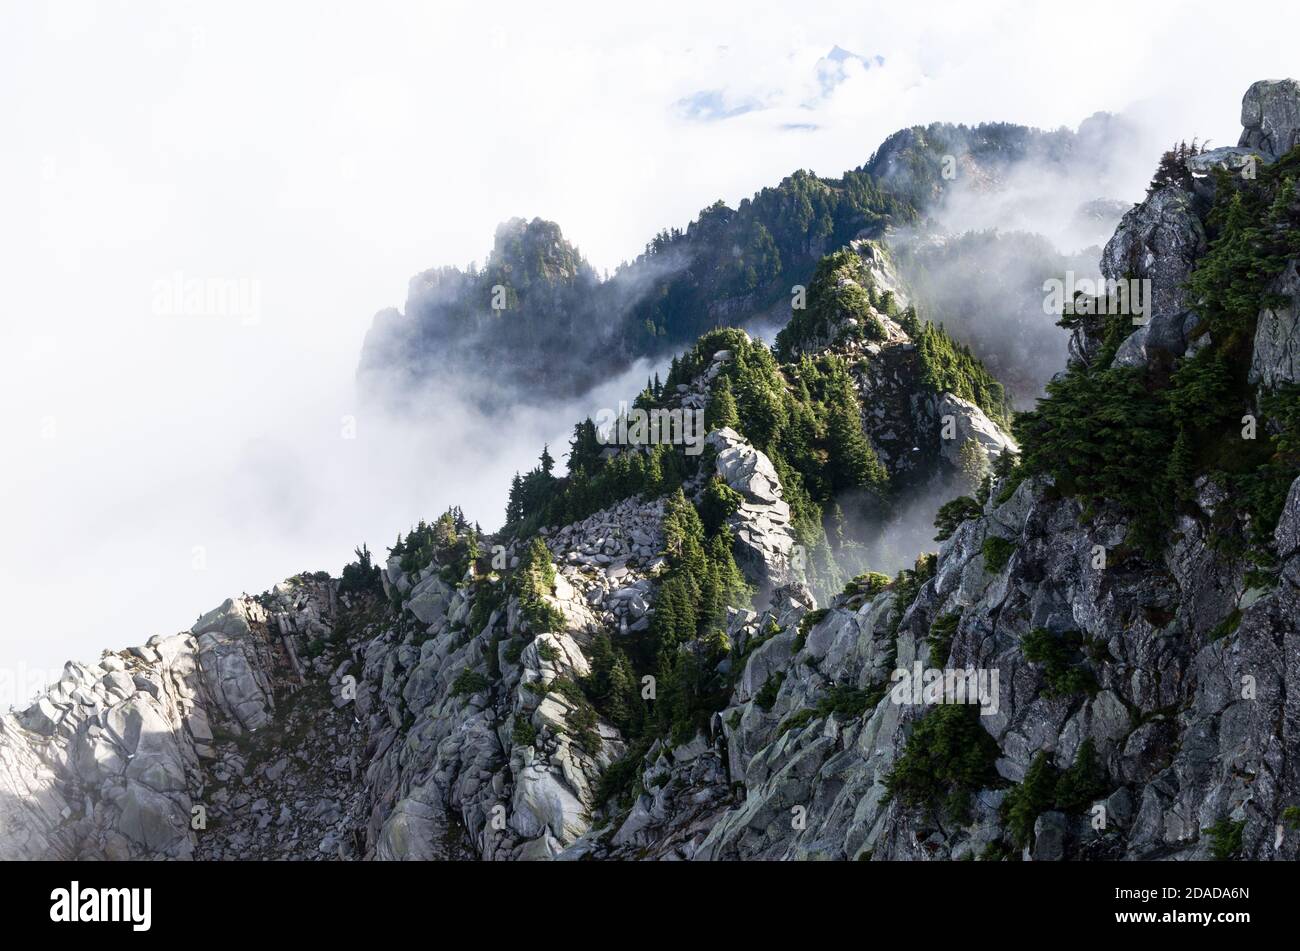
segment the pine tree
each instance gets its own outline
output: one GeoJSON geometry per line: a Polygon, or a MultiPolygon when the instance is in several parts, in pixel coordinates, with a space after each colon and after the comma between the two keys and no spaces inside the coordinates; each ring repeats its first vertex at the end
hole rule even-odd
{"type": "Polygon", "coordinates": [[[728,376],[721,376],[713,388],[712,395],[706,410],[705,427],[707,431],[729,427],[738,431],[740,424],[737,406],[728,376]]]}
{"type": "Polygon", "coordinates": [[[676,647],[679,622],[678,613],[685,609],[681,602],[681,586],[675,583],[676,579],[670,577],[661,585],[654,604],[654,609],[648,631],[648,637],[652,655],[660,658],[676,647]]]}
{"type": "Polygon", "coordinates": [[[1106,793],[1105,776],[1091,736],[1083,741],[1076,755],[1075,762],[1061,774],[1055,788],[1056,807],[1068,813],[1084,812],[1098,798],[1106,793]]]}
{"type": "Polygon", "coordinates": [[[457,540],[456,524],[453,513],[449,510],[438,517],[433,527],[433,537],[438,546],[444,548],[454,545],[457,540]]]}
{"type": "Polygon", "coordinates": [[[700,580],[700,598],[697,614],[698,630],[707,631],[725,623],[725,605],[721,592],[721,587],[717,565],[710,560],[700,580]]]}
{"type": "Polygon", "coordinates": [[[522,479],[517,471],[513,477],[508,497],[508,503],[506,513],[506,525],[514,525],[520,522],[524,516],[522,479]]]}
{"type": "Polygon", "coordinates": [[[743,608],[748,605],[752,592],[737,564],[733,554],[734,538],[729,528],[724,526],[711,540],[709,550],[709,560],[717,569],[717,592],[723,606],[743,608]]]}
{"type": "Polygon", "coordinates": [[[705,565],[703,525],[694,507],[679,489],[666,501],[663,523],[666,550],[669,554],[674,568],[685,574],[699,576],[705,565]]]}
{"type": "Polygon", "coordinates": [[[1044,811],[1051,808],[1054,801],[1058,775],[1046,752],[1039,752],[1026,772],[1023,782],[1008,793],[1003,805],[1007,820],[1007,827],[1015,844],[1020,848],[1029,843],[1037,817],[1044,811]]]}
{"type": "Polygon", "coordinates": [[[638,689],[638,683],[629,660],[622,651],[617,651],[613,667],[610,673],[610,719],[624,730],[625,735],[638,736],[643,732],[645,711],[638,689]]]}
{"type": "Polygon", "coordinates": [[[677,686],[675,673],[676,659],[676,651],[662,651],[657,656],[654,663],[656,687],[653,709],[653,716],[657,732],[663,735],[669,734],[672,728],[674,704],[677,692],[677,686]]]}
{"type": "Polygon", "coordinates": [[[673,356],[671,360],[666,383],[667,388],[674,388],[678,383],[686,382],[679,378],[681,374],[681,369],[678,356],[673,356]]]}
{"type": "Polygon", "coordinates": [[[570,442],[570,448],[568,460],[568,471],[571,476],[579,471],[594,474],[598,465],[602,449],[594,422],[588,418],[575,425],[573,438],[570,442]]]}
{"type": "Polygon", "coordinates": [[[832,490],[838,492],[847,489],[868,487],[882,489],[887,481],[887,474],[863,432],[856,399],[851,393],[842,393],[830,404],[827,428],[828,458],[825,466],[832,490]]]}
{"type": "Polygon", "coordinates": [[[653,497],[658,494],[664,481],[663,460],[663,449],[667,448],[665,444],[660,444],[652,447],[645,464],[645,473],[643,481],[644,494],[649,497],[653,497]]]}

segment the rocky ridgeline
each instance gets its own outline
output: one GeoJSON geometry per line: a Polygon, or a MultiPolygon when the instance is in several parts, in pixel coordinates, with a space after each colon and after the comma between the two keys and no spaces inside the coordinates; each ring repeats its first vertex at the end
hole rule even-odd
{"type": "MultiPolygon", "coordinates": [[[[1106,505],[1088,512],[1042,478],[1026,480],[1003,500],[996,485],[977,516],[964,520],[912,586],[866,576],[817,612],[794,569],[788,507],[771,460],[727,428],[708,436],[713,470],[745,499],[731,520],[741,567],[765,592],[758,611],[731,611],[727,622],[729,697],[705,729],[681,743],[655,742],[636,765],[630,804],[600,806],[596,789],[629,747],[578,690],[597,631],[617,638],[649,624],[663,544],[661,503],[630,500],[543,534],[556,569],[554,631],[532,632],[508,572],[456,577],[438,562],[408,574],[395,558],[382,571],[384,598],[340,596],[337,581],[301,576],[257,598],[230,599],[184,633],[104,656],[97,666],[69,664],[61,680],[22,713],[0,718],[0,858],[957,859],[1005,854],[1007,802],[1041,750],[1067,765],[1090,746],[1101,768],[1106,825],[1050,805],[1037,812],[1023,858],[1206,859],[1215,851],[1208,828],[1226,817],[1240,831],[1240,855],[1252,859],[1300,858],[1300,839],[1288,817],[1300,790],[1294,694],[1300,681],[1300,479],[1292,485],[1275,534],[1277,585],[1252,588],[1244,565],[1210,544],[1211,523],[1232,503],[1224,488],[1202,478],[1193,511],[1182,514],[1167,549],[1153,562],[1124,557],[1129,524],[1106,505]],[[914,666],[998,671],[997,703],[974,721],[996,748],[993,776],[971,794],[967,814],[915,808],[890,793],[888,779],[930,706],[890,695],[894,673],[914,666]],[[1061,671],[1025,656],[1024,637],[1037,629],[1078,632],[1095,690],[1057,690],[1061,671]]],[[[1238,167],[1241,151],[1189,158],[1192,187],[1164,186],[1127,214],[1103,258],[1106,276],[1152,280],[1152,319],[1120,349],[1126,361],[1165,361],[1194,349],[1203,331],[1180,287],[1204,247],[1206,163],[1238,167]]],[[[908,342],[886,324],[890,339],[863,354],[864,426],[892,470],[957,402],[908,394],[908,342]]],[[[1300,85],[1257,83],[1246,96],[1242,146],[1270,160],[1299,134],[1300,85]]],[[[1297,381],[1294,267],[1260,317],[1254,355],[1256,380],[1297,381]]],[[[1071,359],[1089,361],[1100,349],[1094,327],[1075,332],[1071,359]]],[[[1004,434],[966,413],[971,438],[1008,447],[1004,434]]],[[[511,568],[523,558],[516,542],[502,554],[511,568]]],[[[680,396],[706,398],[698,380],[680,396]]]]}
{"type": "Polygon", "coordinates": [[[321,659],[306,656],[333,634],[337,603],[333,582],[295,580],[258,599],[230,600],[200,619],[188,633],[152,638],[143,646],[105,654],[96,667],[69,662],[60,681],[20,715],[0,718],[0,852],[4,858],[203,858],[336,857],[350,846],[348,810],[360,804],[358,790],[341,781],[361,742],[350,715],[334,714],[327,690],[314,692],[308,684],[330,676],[321,659]]]}
{"type": "MultiPolygon", "coordinates": [[[[1223,557],[1210,542],[1211,521],[1232,502],[1223,488],[1203,479],[1198,485],[1197,513],[1181,515],[1169,548],[1151,566],[1123,556],[1129,525],[1112,511],[1085,514],[1079,501],[1060,498],[1045,480],[1026,481],[1004,502],[990,501],[941,547],[933,574],[909,603],[898,603],[898,587],[837,598],[824,615],[808,618],[801,603],[777,607],[760,618],[733,617],[734,659],[743,664],[728,708],[716,717],[709,734],[675,749],[652,748],[642,768],[642,792],[629,813],[584,838],[566,854],[598,857],[959,859],[1005,854],[1007,801],[1040,750],[1069,765],[1089,743],[1106,779],[1094,801],[1108,821],[1047,806],[1036,817],[1024,858],[1205,859],[1216,854],[1215,837],[1206,831],[1226,819],[1239,831],[1243,858],[1295,859],[1300,845],[1290,812],[1300,788],[1292,696],[1300,673],[1300,479],[1293,484],[1275,535],[1279,579],[1275,588],[1251,588],[1243,563],[1223,557]],[[997,745],[996,782],[971,794],[968,814],[960,819],[910,807],[890,795],[887,781],[927,705],[896,702],[885,690],[889,670],[925,666],[1000,672],[999,704],[976,721],[997,745]],[[1043,663],[1027,661],[1021,639],[1035,629],[1078,632],[1097,680],[1095,691],[1060,691],[1043,663]],[[1098,546],[1119,563],[1095,568],[1098,546]],[[948,637],[934,639],[937,622],[947,621],[948,637]],[[990,564],[989,551],[1005,551],[1005,561],[990,564]]],[[[1152,319],[1120,349],[1128,365],[1188,354],[1199,324],[1181,289],[1204,245],[1207,167],[1242,168],[1241,150],[1221,150],[1187,160],[1194,188],[1161,187],[1126,216],[1102,259],[1106,277],[1152,280],[1152,319]]],[[[1255,84],[1243,104],[1243,150],[1259,150],[1267,162],[1296,141],[1300,88],[1291,81],[1255,84]]],[[[1262,310],[1254,343],[1253,382],[1295,382],[1295,304],[1290,267],[1275,285],[1281,299],[1262,310]]],[[[1083,327],[1071,344],[1076,360],[1099,352],[1101,341],[1083,327]]],[[[885,393],[863,404],[891,421],[909,418],[885,393]]],[[[907,345],[890,334],[876,358],[907,345]]],[[[877,441],[883,459],[898,459],[877,441]]]]}
{"type": "MultiPolygon", "coordinates": [[[[21,715],[0,720],[3,802],[0,851],[5,857],[126,858],[546,858],[560,853],[590,831],[599,777],[626,749],[616,730],[596,717],[574,686],[590,669],[584,649],[598,630],[621,636],[648,626],[654,579],[663,566],[662,501],[631,500],[544,534],[558,570],[551,602],[564,619],[560,630],[531,635],[517,599],[497,577],[449,582],[437,563],[408,576],[395,558],[382,571],[383,590],[402,605],[395,621],[387,605],[340,602],[336,582],[313,576],[288,582],[261,597],[232,599],[199,620],[191,631],[105,657],[97,669],[70,663],[63,679],[21,715]]],[[[758,582],[791,578],[789,515],[770,461],[729,429],[711,436],[716,470],[745,498],[731,522],[758,582]]],[[[506,549],[506,563],[517,568],[519,551],[506,549]]]]}
{"type": "MultiPolygon", "coordinates": [[[[810,354],[833,352],[844,358],[851,371],[862,412],[862,425],[878,457],[890,474],[896,487],[916,487],[940,475],[953,475],[960,471],[959,453],[968,439],[974,439],[990,458],[1006,451],[1018,452],[1014,439],[975,404],[950,392],[935,393],[922,384],[923,370],[915,342],[898,322],[872,305],[867,312],[885,332],[882,340],[860,340],[853,333],[859,318],[846,315],[828,325],[824,332],[800,344],[800,352],[810,354]],[[951,426],[945,428],[945,420],[951,417],[951,426]]],[[[909,307],[910,295],[889,252],[877,242],[861,239],[850,244],[867,271],[868,281],[880,294],[890,294],[900,309],[909,307]]],[[[839,285],[859,283],[844,276],[839,285]]]]}
{"type": "MultiPolygon", "coordinates": [[[[558,570],[551,603],[563,616],[562,629],[531,636],[516,599],[490,578],[484,588],[452,587],[437,574],[411,579],[391,560],[383,577],[386,588],[406,595],[404,608],[418,622],[396,628],[371,644],[366,654],[365,685],[386,715],[372,717],[375,754],[366,776],[374,797],[368,833],[378,858],[441,858],[474,855],[490,858],[549,858],[589,829],[595,787],[605,768],[625,751],[617,730],[598,719],[573,688],[591,670],[583,649],[596,631],[642,629],[648,624],[651,577],[662,564],[662,503],[628,500],[570,526],[544,532],[558,570]],[[497,602],[475,620],[475,599],[491,597],[497,602]]],[[[517,568],[520,554],[513,546],[505,553],[506,563],[517,568]]]]}
{"type": "MultiPolygon", "coordinates": [[[[1244,129],[1238,146],[1218,148],[1185,159],[1191,188],[1165,184],[1128,212],[1102,253],[1101,271],[1108,280],[1138,279],[1152,282],[1149,319],[1123,342],[1113,361],[1119,366],[1142,366],[1193,353],[1208,341],[1208,331],[1186,297],[1185,282],[1208,246],[1204,221],[1216,192],[1215,168],[1240,176],[1271,164],[1294,146],[1300,123],[1300,84],[1294,80],[1268,81],[1253,83],[1243,99],[1241,119],[1244,129]]],[[[1259,316],[1250,381],[1270,388],[1300,378],[1300,324],[1297,319],[1300,284],[1293,260],[1269,289],[1271,295],[1288,303],[1264,309],[1259,316]]],[[[1070,346],[1071,359],[1089,366],[1103,347],[1104,329],[1096,322],[1073,333],[1070,346]]]]}

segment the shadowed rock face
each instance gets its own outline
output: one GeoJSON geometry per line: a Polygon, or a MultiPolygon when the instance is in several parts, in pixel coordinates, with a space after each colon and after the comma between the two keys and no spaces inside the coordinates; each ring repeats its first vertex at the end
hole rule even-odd
{"type": "Polygon", "coordinates": [[[1249,380],[1269,390],[1286,384],[1300,382],[1300,274],[1297,270],[1296,262],[1292,261],[1270,287],[1270,293],[1282,301],[1277,305],[1264,308],[1259,315],[1249,380]]]}

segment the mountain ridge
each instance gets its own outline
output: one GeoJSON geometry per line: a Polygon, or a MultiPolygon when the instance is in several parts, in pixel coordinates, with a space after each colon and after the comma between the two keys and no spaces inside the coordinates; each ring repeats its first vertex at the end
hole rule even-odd
{"type": "Polygon", "coordinates": [[[595,366],[618,370],[617,360],[659,356],[680,349],[714,326],[744,324],[782,311],[796,285],[807,285],[818,259],[854,239],[879,238],[887,228],[917,221],[933,208],[955,176],[983,181],[994,190],[1010,165],[1030,159],[1060,169],[1099,163],[1106,144],[1132,135],[1122,120],[1100,113],[1081,124],[1078,133],[1063,128],[1051,132],[1005,123],[986,123],[973,127],[941,123],[901,130],[884,141],[864,165],[831,179],[801,169],[730,208],[720,200],[703,209],[684,229],[668,228],[655,235],[636,259],[576,293],[555,287],[555,298],[530,308],[507,270],[492,265],[501,253],[501,234],[547,234],[558,256],[575,253],[553,221],[514,219],[501,225],[488,265],[479,273],[439,267],[413,277],[405,308],[380,310],[366,338],[357,374],[364,387],[400,405],[409,391],[437,382],[439,361],[497,361],[507,382],[497,388],[507,395],[494,399],[488,391],[474,394],[477,401],[494,406],[522,389],[578,395],[597,381],[595,366]],[[562,374],[542,375],[532,359],[539,345],[562,374]],[[426,275],[457,293],[431,294],[426,275]]]}
{"type": "Polygon", "coordinates": [[[1134,315],[1098,302],[1066,311],[1070,358],[1036,407],[1004,430],[1005,396],[975,357],[917,314],[878,244],[853,241],[822,259],[806,305],[774,352],[737,329],[708,331],[637,404],[704,414],[705,452],[690,457],[679,444],[603,443],[580,421],[563,478],[546,450],[505,530],[485,535],[453,509],[399,540],[382,566],[363,547],[339,579],[303,574],[260,596],[226,600],[187,631],[78,666],[20,714],[0,717],[0,856],[32,858],[567,859],[1285,859],[1300,857],[1300,761],[1295,758],[1300,606],[1300,198],[1300,83],[1260,81],[1246,92],[1239,147],[1166,153],[1146,199],[1126,213],[1101,257],[1105,278],[1151,282],[1150,312],[1134,315]],[[945,488],[966,489],[938,512],[939,546],[893,576],[874,571],[863,547],[887,535],[892,510],[916,487],[931,501],[945,488]]]}

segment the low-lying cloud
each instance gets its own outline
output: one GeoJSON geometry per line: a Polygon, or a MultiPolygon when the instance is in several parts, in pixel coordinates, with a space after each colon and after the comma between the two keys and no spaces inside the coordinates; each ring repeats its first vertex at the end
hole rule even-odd
{"type": "MultiPolygon", "coordinates": [[[[558,19],[544,6],[375,2],[355,9],[232,1],[215,12],[152,1],[114,7],[71,0],[52,6],[9,4],[0,13],[0,117],[8,137],[0,161],[0,257],[6,269],[0,328],[0,396],[11,415],[0,486],[6,541],[0,560],[6,618],[0,641],[0,671],[56,676],[63,660],[175,632],[232,593],[261,589],[300,569],[337,569],[363,539],[380,551],[398,531],[455,503],[489,527],[499,522],[510,475],[565,436],[586,405],[531,406],[484,423],[473,404],[449,401],[428,424],[411,427],[361,408],[351,383],[369,314],[401,299],[407,278],[428,265],[480,260],[493,226],[515,214],[556,219],[599,269],[632,257],[659,228],[683,224],[717,197],[734,203],[802,166],[829,175],[861,164],[890,131],[919,122],[1001,120],[1050,127],[1147,99],[1154,131],[1235,139],[1235,110],[1249,82],[1293,69],[1294,5],[1257,3],[1251,17],[1227,18],[1170,4],[1092,6],[1084,34],[1098,40],[1096,55],[1079,68],[1061,69],[1062,50],[1079,50],[1078,10],[1012,2],[991,12],[960,3],[934,10],[882,1],[846,18],[842,4],[806,4],[796,21],[743,4],[669,3],[612,12],[600,4],[558,19]],[[257,282],[258,316],[155,311],[154,286],[179,272],[196,280],[257,282]],[[710,123],[685,120],[673,105],[700,90],[720,90],[724,104],[759,99],[768,107],[710,123]],[[885,62],[844,70],[825,96],[815,66],[835,45],[885,62]]],[[[606,400],[614,405],[637,390],[648,373],[634,368],[606,400]]]]}

